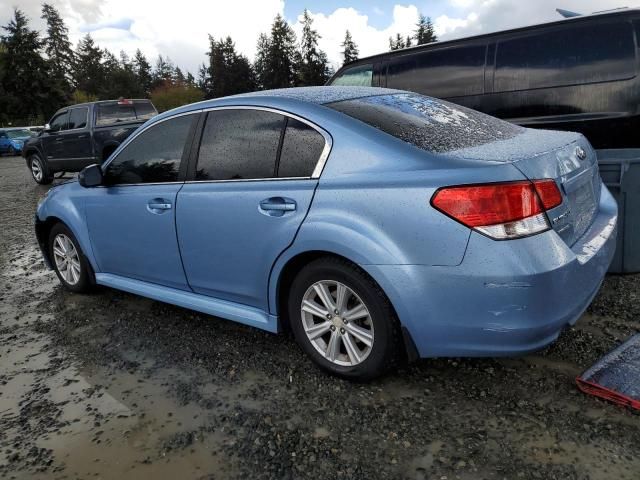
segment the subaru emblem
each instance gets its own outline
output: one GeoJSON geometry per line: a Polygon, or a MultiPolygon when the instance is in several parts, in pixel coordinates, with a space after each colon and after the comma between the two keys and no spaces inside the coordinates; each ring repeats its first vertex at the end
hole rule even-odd
{"type": "Polygon", "coordinates": [[[587,156],[587,155],[584,149],[579,146],[575,148],[575,153],[579,160],[585,160],[587,156]]]}

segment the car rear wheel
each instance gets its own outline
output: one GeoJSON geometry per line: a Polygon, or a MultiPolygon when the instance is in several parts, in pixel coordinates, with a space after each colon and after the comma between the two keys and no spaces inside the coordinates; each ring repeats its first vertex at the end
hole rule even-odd
{"type": "Polygon", "coordinates": [[[333,374],[349,379],[366,380],[380,375],[393,366],[398,358],[400,337],[398,323],[389,300],[377,284],[363,271],[346,260],[330,257],[325,257],[310,263],[299,273],[293,283],[289,298],[289,317],[292,330],[299,345],[319,366],[333,374]]]}
{"type": "Polygon", "coordinates": [[[64,287],[71,291],[78,293],[84,293],[89,291],[93,284],[93,273],[89,264],[82,252],[76,239],[70,230],[63,223],[58,223],[51,230],[49,237],[49,253],[52,265],[60,281],[64,287]]]}
{"type": "Polygon", "coordinates": [[[50,174],[46,165],[40,158],[38,155],[34,154],[29,157],[29,166],[33,179],[39,184],[45,185],[50,184],[53,180],[53,175],[50,174]]]}
{"type": "Polygon", "coordinates": [[[10,146],[8,152],[9,156],[14,156],[16,155],[16,151],[14,147],[12,146],[10,146]]]}

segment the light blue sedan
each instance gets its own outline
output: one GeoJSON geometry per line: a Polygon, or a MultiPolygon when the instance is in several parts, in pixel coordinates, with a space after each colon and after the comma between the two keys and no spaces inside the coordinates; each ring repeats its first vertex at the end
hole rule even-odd
{"type": "Polygon", "coordinates": [[[525,129],[453,104],[412,93],[377,88],[321,87],[258,92],[188,105],[151,119],[118,148],[104,165],[87,167],[75,181],[52,188],[37,210],[36,233],[46,261],[67,289],[83,293],[97,283],[275,332],[291,330],[303,350],[321,367],[344,378],[372,378],[399,362],[419,357],[516,355],[545,347],[579,318],[597,292],[614,253],[617,212],[615,202],[600,180],[594,149],[580,134],[525,129]]]}

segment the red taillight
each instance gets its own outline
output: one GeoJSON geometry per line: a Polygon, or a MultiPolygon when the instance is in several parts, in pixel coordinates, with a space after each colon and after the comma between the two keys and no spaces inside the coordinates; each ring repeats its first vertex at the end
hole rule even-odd
{"type": "Polygon", "coordinates": [[[117,105],[131,105],[133,104],[132,100],[128,99],[120,98],[117,103],[119,104],[117,105]]]}
{"type": "Polygon", "coordinates": [[[548,220],[544,212],[562,203],[562,196],[554,180],[546,179],[542,180],[484,184],[478,185],[465,185],[442,188],[435,193],[431,202],[435,208],[463,224],[496,239],[516,238],[541,232],[550,228],[548,220]]]}

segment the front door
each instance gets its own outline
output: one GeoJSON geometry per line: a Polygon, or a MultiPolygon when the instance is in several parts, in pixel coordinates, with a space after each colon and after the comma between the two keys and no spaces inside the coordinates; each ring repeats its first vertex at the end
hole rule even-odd
{"type": "Polygon", "coordinates": [[[49,129],[42,133],[40,138],[47,161],[56,161],[64,157],[63,152],[63,145],[64,137],[60,134],[68,127],[68,111],[64,111],[55,115],[50,122],[49,129]]]}
{"type": "Polygon", "coordinates": [[[208,114],[193,175],[196,182],[187,182],[178,194],[177,219],[178,237],[185,269],[190,286],[196,292],[268,311],[267,296],[269,273],[276,259],[292,242],[310,206],[317,183],[314,170],[325,146],[325,137],[308,124],[280,114],[261,110],[213,110],[208,114]]]}
{"type": "Polygon", "coordinates": [[[92,188],[86,202],[87,221],[93,252],[101,272],[112,274],[178,289],[188,290],[177,241],[175,225],[176,197],[183,184],[185,147],[192,123],[197,116],[193,114],[176,117],[155,124],[134,138],[105,168],[104,187],[92,188]]]}

